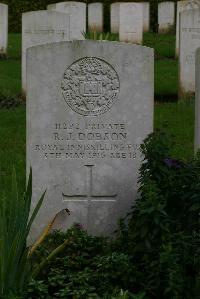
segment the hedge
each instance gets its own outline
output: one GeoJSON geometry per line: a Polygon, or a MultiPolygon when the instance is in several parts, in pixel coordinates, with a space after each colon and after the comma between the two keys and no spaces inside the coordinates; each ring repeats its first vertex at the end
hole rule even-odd
{"type": "MultiPolygon", "coordinates": [[[[9,32],[21,32],[21,16],[23,12],[39,10],[45,10],[47,5],[50,4],[58,2],[62,2],[62,0],[32,0],[34,1],[28,0],[2,0],[1,2],[9,5],[9,32]]],[[[151,28],[153,31],[157,31],[157,7],[159,2],[164,2],[164,0],[149,0],[151,9],[151,28]]],[[[107,0],[103,0],[104,6],[104,18],[105,22],[104,26],[105,31],[109,31],[110,27],[110,4],[118,1],[107,0]]],[[[80,0],[80,1],[85,3],[98,2],[98,0],[80,0]]],[[[120,2],[143,2],[146,0],[133,0],[135,1],[125,0],[126,1],[121,0],[120,2]]],[[[177,2],[177,0],[172,1],[177,2]]]]}

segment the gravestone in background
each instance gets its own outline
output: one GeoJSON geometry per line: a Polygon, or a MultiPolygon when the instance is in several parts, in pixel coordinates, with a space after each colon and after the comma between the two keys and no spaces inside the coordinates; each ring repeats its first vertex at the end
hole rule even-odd
{"type": "Polygon", "coordinates": [[[115,42],[99,41],[73,41],[39,46],[28,49],[27,64],[27,172],[32,165],[33,173],[33,206],[43,191],[47,189],[46,198],[35,222],[31,234],[33,240],[38,236],[42,230],[56,214],[63,209],[69,209],[70,215],[62,212],[55,228],[66,229],[75,222],[84,225],[88,232],[95,235],[110,235],[117,227],[117,221],[129,212],[136,198],[138,173],[142,158],[139,148],[144,139],[153,129],[153,97],[154,75],[153,65],[154,61],[153,49],[136,45],[115,42]]]}
{"type": "Polygon", "coordinates": [[[111,33],[119,33],[119,4],[121,3],[115,2],[117,3],[112,3],[110,7],[110,23],[111,33]]]}
{"type": "Polygon", "coordinates": [[[7,52],[8,38],[8,5],[1,3],[0,4],[0,57],[2,57],[6,56],[7,52]]]}
{"type": "Polygon", "coordinates": [[[89,32],[103,32],[103,3],[90,3],[88,6],[88,28],[89,32]]]}
{"type": "Polygon", "coordinates": [[[70,17],[70,34],[71,40],[75,39],[76,40],[81,40],[85,39],[84,37],[84,33],[86,33],[86,4],[81,2],[71,1],[67,2],[62,2],[50,5],[47,6],[47,9],[51,11],[55,11],[68,14],[70,17]]]}
{"type": "Polygon", "coordinates": [[[179,55],[179,33],[180,35],[179,26],[180,26],[179,21],[179,14],[184,11],[186,10],[200,8],[200,0],[189,0],[191,1],[185,0],[187,1],[179,1],[177,2],[177,6],[176,29],[176,57],[180,56],[179,55]]]}
{"type": "Polygon", "coordinates": [[[150,3],[148,2],[142,2],[143,8],[143,32],[148,32],[150,29],[150,3]]]}
{"type": "Polygon", "coordinates": [[[196,66],[195,71],[196,76],[195,83],[196,81],[195,88],[195,140],[194,144],[195,152],[198,150],[200,150],[200,48],[198,48],[196,52],[196,56],[195,63],[196,66]]]}
{"type": "Polygon", "coordinates": [[[143,36],[143,5],[140,3],[120,3],[119,8],[119,39],[120,41],[133,43],[142,44],[143,36]]]}
{"type": "Polygon", "coordinates": [[[175,3],[173,2],[163,2],[158,4],[158,29],[159,33],[166,33],[170,32],[175,22],[175,3]]]}
{"type": "Polygon", "coordinates": [[[180,13],[180,37],[179,60],[179,99],[184,98],[189,96],[193,96],[195,91],[195,54],[196,50],[200,47],[200,12],[199,8],[194,10],[187,10],[180,13]]]}
{"type": "Polygon", "coordinates": [[[70,40],[70,20],[68,15],[60,13],[53,11],[34,11],[32,12],[27,12],[22,15],[22,89],[25,95],[26,93],[26,52],[27,48],[38,45],[42,44],[47,43],[57,42],[70,40]]]}

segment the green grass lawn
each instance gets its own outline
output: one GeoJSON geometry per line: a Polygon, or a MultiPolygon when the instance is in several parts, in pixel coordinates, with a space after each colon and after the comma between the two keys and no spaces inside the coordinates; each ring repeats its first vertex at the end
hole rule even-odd
{"type": "Polygon", "coordinates": [[[9,97],[15,97],[19,95],[21,91],[21,34],[9,34],[8,56],[9,57],[5,60],[0,60],[0,98],[9,97]]]}
{"type": "MultiPolygon", "coordinates": [[[[20,186],[25,186],[25,106],[11,109],[0,109],[0,175],[1,181],[9,187],[13,165],[14,165],[21,180],[20,186]]],[[[173,153],[174,158],[185,159],[190,159],[193,155],[194,125],[194,104],[190,102],[186,103],[165,103],[155,104],[154,127],[160,128],[167,124],[169,132],[175,136],[175,147],[173,153]]],[[[177,61],[173,59],[174,53],[175,40],[174,36],[158,35],[147,33],[144,37],[144,44],[155,48],[155,95],[160,99],[173,100],[177,93],[178,80],[177,61]]],[[[15,97],[20,94],[21,86],[21,34],[9,34],[8,60],[0,60],[0,97],[5,97],[10,96],[15,97]]],[[[112,36],[113,41],[118,37],[112,36]]]]}
{"type": "Polygon", "coordinates": [[[154,48],[155,52],[155,56],[160,58],[164,57],[165,58],[170,58],[174,59],[175,55],[175,35],[169,35],[153,33],[145,33],[143,39],[143,45],[154,48]]]}
{"type": "Polygon", "coordinates": [[[14,166],[15,167],[18,179],[20,180],[19,184],[22,190],[25,186],[25,159],[26,155],[25,153],[26,149],[25,134],[25,130],[26,126],[25,121],[26,117],[25,116],[25,108],[26,107],[22,106],[18,108],[8,109],[0,109],[0,187],[5,187],[0,189],[0,193],[2,189],[9,190],[11,181],[11,177],[14,166]]]}
{"type": "MultiPolygon", "coordinates": [[[[178,65],[177,60],[174,60],[175,36],[171,35],[163,35],[151,33],[145,33],[143,45],[155,48],[155,100],[165,100],[176,99],[178,92],[178,65]]],[[[0,98],[10,96],[14,97],[18,96],[21,92],[21,34],[9,34],[8,60],[0,60],[0,98]]],[[[106,34],[106,33],[102,35],[98,34],[87,34],[87,38],[100,39],[118,40],[118,36],[114,34],[106,34]]]]}

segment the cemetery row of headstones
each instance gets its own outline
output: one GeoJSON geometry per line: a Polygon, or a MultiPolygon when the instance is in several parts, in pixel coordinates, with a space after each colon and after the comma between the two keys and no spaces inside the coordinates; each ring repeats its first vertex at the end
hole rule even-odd
{"type": "MultiPolygon", "coordinates": [[[[79,2],[62,2],[55,4],[49,5],[46,11],[36,11],[24,13],[22,17],[22,89],[26,94],[26,49],[39,44],[73,40],[80,40],[84,39],[84,33],[86,30],[86,4],[79,2]]],[[[194,94],[195,88],[195,60],[194,58],[196,49],[200,46],[200,25],[199,27],[200,19],[199,15],[200,7],[200,0],[190,0],[188,1],[178,1],[177,7],[176,44],[176,56],[179,57],[179,99],[194,94]]],[[[142,44],[143,31],[149,30],[149,3],[146,2],[142,3],[113,3],[111,6],[111,28],[112,32],[119,32],[119,37],[120,41],[142,44]]],[[[91,3],[88,9],[88,17],[91,26],[88,30],[102,30],[103,26],[103,3],[91,3]]],[[[159,28],[160,32],[166,32],[167,28],[167,24],[172,24],[170,18],[174,20],[174,2],[163,2],[159,4],[159,28]]],[[[8,16],[8,7],[4,4],[0,4],[0,56],[5,55],[7,46],[8,16]]]]}
{"type": "MultiPolygon", "coordinates": [[[[142,159],[140,151],[140,145],[144,139],[153,129],[153,72],[153,50],[145,47],[117,42],[86,41],[72,41],[40,45],[28,49],[27,54],[27,173],[31,165],[33,170],[33,205],[35,205],[40,194],[47,188],[46,198],[34,224],[31,233],[32,242],[38,237],[44,228],[57,213],[62,212],[57,219],[54,228],[63,229],[69,228],[74,222],[79,223],[90,233],[96,235],[109,235],[116,229],[118,220],[129,212],[137,196],[137,184],[138,172],[142,159]],[[63,211],[70,210],[70,215],[63,211]]],[[[197,53],[197,92],[196,111],[200,110],[200,48],[197,53]]],[[[196,148],[200,147],[200,114],[196,112],[196,148]]]]}
{"type": "MultiPolygon", "coordinates": [[[[86,29],[86,4],[79,2],[63,2],[49,5],[48,6],[46,11],[36,11],[24,13],[22,16],[22,88],[25,95],[26,93],[26,51],[29,47],[46,43],[74,40],[83,40],[86,29]]],[[[121,17],[120,34],[120,41],[124,41],[141,44],[143,35],[143,10],[141,5],[136,3],[126,3],[121,5],[120,12],[121,17]]],[[[101,3],[94,3],[89,6],[88,17],[94,16],[92,10],[97,11],[100,7],[101,11],[103,7],[101,3]]],[[[99,17],[100,18],[95,18],[96,23],[91,28],[102,28],[100,22],[98,26],[97,20],[103,19],[99,17]]],[[[146,29],[147,27],[147,22],[146,23],[146,29]]]]}
{"type": "MultiPolygon", "coordinates": [[[[75,39],[85,39],[78,28],[82,21],[81,15],[77,12],[76,19],[72,19],[73,11],[72,6],[68,12],[64,14],[63,3],[49,6],[47,11],[28,12],[24,14],[22,22],[24,77],[27,94],[27,173],[31,165],[33,172],[33,207],[43,191],[47,189],[45,200],[34,224],[31,234],[32,239],[36,239],[43,229],[58,212],[63,211],[56,223],[56,228],[67,228],[75,222],[81,224],[91,233],[97,235],[108,235],[116,229],[118,220],[129,212],[137,196],[137,187],[138,170],[141,164],[142,158],[140,151],[140,145],[144,139],[153,129],[154,71],[153,67],[154,57],[152,49],[138,45],[117,42],[80,40],[75,39]],[[65,213],[66,208],[70,211],[70,215],[65,213]]],[[[134,3],[134,7],[127,3],[120,7],[120,15],[127,29],[127,40],[132,32],[140,38],[138,26],[143,27],[143,16],[141,5],[134,3]],[[137,11],[134,28],[129,26],[129,16],[137,11]]],[[[200,17],[200,10],[189,10],[181,13],[180,22],[180,45],[184,37],[188,43],[187,33],[191,34],[191,46],[193,42],[197,45],[198,33],[197,27],[200,17]]],[[[196,143],[198,142],[199,126],[200,121],[196,117],[196,143]]],[[[197,68],[197,83],[200,83],[200,75],[197,68]]],[[[200,52],[197,53],[197,64],[200,60],[200,52]]],[[[179,51],[181,55],[182,44],[179,51]]]]}
{"type": "MultiPolygon", "coordinates": [[[[119,33],[119,37],[120,41],[127,41],[141,43],[142,30],[139,34],[135,32],[142,26],[144,32],[149,31],[150,25],[150,6],[149,2],[134,3],[117,3],[112,3],[110,9],[111,33],[119,33]],[[138,29],[134,29],[136,25],[138,29]]],[[[80,38],[80,31],[82,35],[86,30],[86,4],[79,2],[70,1],[72,2],[64,2],[48,5],[47,10],[52,11],[56,11],[62,13],[67,13],[72,16],[70,22],[73,29],[73,34],[72,38],[80,38]]],[[[167,33],[173,25],[175,20],[174,15],[175,7],[174,2],[163,2],[158,5],[158,12],[159,32],[167,33]]],[[[88,3],[88,31],[103,32],[103,3],[88,3]]],[[[0,4],[0,47],[1,53],[6,53],[7,43],[8,21],[8,7],[4,4],[0,4]]]]}
{"type": "MultiPolygon", "coordinates": [[[[26,52],[27,62],[27,172],[32,165],[33,173],[33,207],[43,190],[47,188],[46,198],[32,229],[31,236],[32,240],[36,239],[43,229],[58,212],[63,211],[58,218],[54,228],[65,229],[71,226],[74,222],[82,224],[89,233],[96,235],[110,235],[116,228],[118,219],[126,215],[130,210],[137,196],[137,187],[138,170],[141,164],[142,158],[140,151],[140,145],[144,139],[153,129],[153,97],[154,75],[153,64],[154,58],[152,49],[145,47],[117,42],[93,41],[86,40],[80,41],[67,41],[49,44],[44,40],[41,45],[29,48],[26,52]],[[66,209],[70,211],[70,215],[64,212],[66,209]]],[[[196,47],[200,47],[199,40],[200,9],[182,11],[180,15],[180,63],[192,65],[196,47]]],[[[200,49],[197,53],[196,87],[197,91],[197,110],[200,105],[200,49]]],[[[142,20],[141,6],[134,4],[134,11],[137,11],[137,26],[143,26],[142,20]]],[[[125,23],[129,23],[127,9],[131,12],[129,4],[125,4],[120,11],[125,23]]],[[[196,147],[200,142],[200,118],[197,112],[196,121],[196,147]]],[[[63,28],[69,24],[70,31],[66,33],[66,39],[70,39],[71,31],[70,16],[63,21],[63,28]]],[[[188,72],[187,65],[180,70],[193,80],[192,74],[188,72]]],[[[50,15],[56,13],[60,19],[62,12],[53,12],[53,6],[47,13],[50,15]]],[[[60,22],[56,30],[59,36],[60,28],[60,22]]]]}

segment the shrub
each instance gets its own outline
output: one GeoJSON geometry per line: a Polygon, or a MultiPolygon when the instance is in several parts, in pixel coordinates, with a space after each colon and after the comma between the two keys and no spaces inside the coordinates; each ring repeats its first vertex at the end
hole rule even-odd
{"type": "Polygon", "coordinates": [[[200,285],[199,281],[200,273],[200,216],[200,159],[198,155],[194,160],[188,163],[170,158],[170,152],[172,148],[172,144],[171,140],[165,133],[158,131],[147,138],[141,148],[144,156],[144,160],[140,170],[140,195],[135,206],[126,221],[122,222],[118,241],[116,244],[128,254],[132,256],[132,262],[137,271],[142,273],[137,281],[138,288],[145,291],[150,298],[172,298],[176,299],[181,298],[198,298],[200,291],[200,285]]]}

